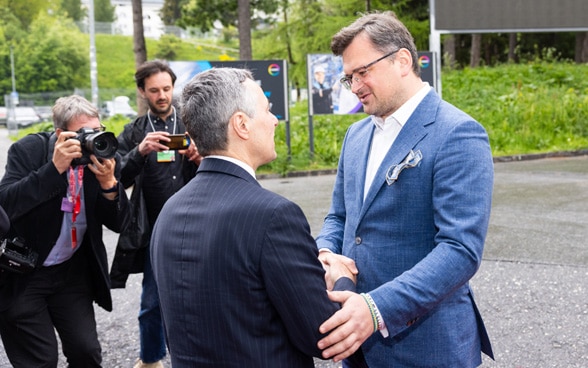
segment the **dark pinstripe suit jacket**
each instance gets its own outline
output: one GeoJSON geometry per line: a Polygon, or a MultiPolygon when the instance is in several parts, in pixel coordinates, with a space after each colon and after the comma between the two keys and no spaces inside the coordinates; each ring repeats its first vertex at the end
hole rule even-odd
{"type": "Polygon", "coordinates": [[[201,164],[195,177],[166,203],[154,228],[151,245],[153,267],[159,290],[162,311],[173,368],[190,367],[313,367],[313,356],[319,356],[321,352],[315,347],[321,336],[318,327],[339,308],[328,300],[322,267],[317,258],[317,248],[304,214],[296,204],[261,187],[258,182],[239,166],[221,159],[207,158],[201,164]]]}

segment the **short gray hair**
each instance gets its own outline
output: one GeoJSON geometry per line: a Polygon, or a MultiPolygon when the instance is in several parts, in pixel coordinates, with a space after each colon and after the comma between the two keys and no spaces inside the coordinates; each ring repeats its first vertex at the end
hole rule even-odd
{"type": "Polygon", "coordinates": [[[52,108],[52,117],[55,129],[68,130],[69,123],[74,119],[80,116],[84,116],[100,118],[98,109],[91,103],[83,97],[76,95],[73,95],[57,99],[55,104],[52,108]]]}
{"type": "Polygon", "coordinates": [[[248,92],[243,83],[248,79],[254,80],[250,70],[234,68],[213,68],[196,75],[186,84],[182,92],[180,105],[181,117],[187,131],[190,135],[202,156],[207,156],[216,152],[226,150],[228,141],[227,130],[229,121],[233,114],[240,111],[251,117],[254,117],[256,104],[255,96],[248,92]]]}

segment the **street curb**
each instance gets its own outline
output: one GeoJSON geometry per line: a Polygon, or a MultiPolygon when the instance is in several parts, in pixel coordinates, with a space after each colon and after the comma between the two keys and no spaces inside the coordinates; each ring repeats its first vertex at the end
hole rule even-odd
{"type": "Polygon", "coordinates": [[[494,157],[494,162],[506,162],[521,161],[541,159],[550,158],[569,157],[582,156],[588,155],[588,148],[583,150],[569,151],[564,151],[544,153],[530,154],[520,155],[502,156],[494,157]]]}
{"type": "MultiPolygon", "coordinates": [[[[549,158],[574,157],[579,156],[588,156],[588,149],[583,150],[565,151],[519,155],[499,156],[493,158],[493,162],[496,163],[515,162],[522,161],[535,160],[549,158]]],[[[308,177],[324,175],[335,175],[338,169],[322,169],[320,170],[310,170],[289,172],[285,174],[257,174],[257,180],[270,179],[291,178],[304,177],[308,177]]]]}

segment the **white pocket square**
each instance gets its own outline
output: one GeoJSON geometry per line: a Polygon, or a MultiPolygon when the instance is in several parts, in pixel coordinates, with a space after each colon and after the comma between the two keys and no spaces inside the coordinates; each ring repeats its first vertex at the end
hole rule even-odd
{"type": "Polygon", "coordinates": [[[418,165],[422,159],[422,154],[420,150],[415,151],[411,150],[402,163],[396,165],[392,165],[387,171],[386,176],[386,181],[389,186],[393,184],[398,178],[401,172],[406,168],[412,168],[418,166],[418,165]]]}

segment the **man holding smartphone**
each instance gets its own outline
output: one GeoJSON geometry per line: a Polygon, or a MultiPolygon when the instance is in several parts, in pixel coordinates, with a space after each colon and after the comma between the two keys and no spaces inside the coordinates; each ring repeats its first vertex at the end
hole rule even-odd
{"type": "Polygon", "coordinates": [[[167,62],[160,60],[154,60],[143,63],[134,74],[139,95],[147,101],[149,109],[145,115],[139,117],[125,126],[122,133],[118,136],[119,146],[118,152],[122,155],[121,181],[125,188],[133,187],[133,193],[131,197],[135,219],[147,218],[145,226],[137,226],[142,234],[121,234],[111,270],[112,288],[123,288],[130,273],[143,273],[141,302],[139,315],[140,347],[140,356],[134,368],[163,367],[161,361],[166,353],[166,348],[160,311],[158,294],[149,257],[149,241],[152,228],[165,202],[194,176],[201,158],[194,144],[190,142],[186,149],[170,149],[170,143],[175,136],[185,134],[185,127],[176,108],[172,104],[174,85],[176,77],[167,62]]]}

